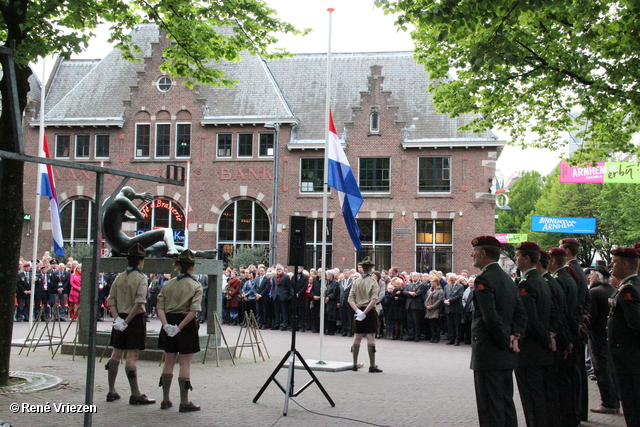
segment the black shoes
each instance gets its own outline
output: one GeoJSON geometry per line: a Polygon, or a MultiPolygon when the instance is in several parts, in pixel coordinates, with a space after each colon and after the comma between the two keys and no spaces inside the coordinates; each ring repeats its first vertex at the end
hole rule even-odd
{"type": "Polygon", "coordinates": [[[200,411],[201,409],[201,407],[193,404],[194,403],[190,402],[187,404],[180,404],[179,407],[179,412],[185,412],[200,411]]]}
{"type": "Polygon", "coordinates": [[[112,402],[116,400],[118,400],[122,397],[116,392],[108,392],[106,399],[107,402],[112,402]]]}
{"type": "Polygon", "coordinates": [[[142,394],[138,396],[130,396],[129,403],[129,404],[134,405],[139,405],[154,404],[156,403],[155,399],[148,398],[145,394],[142,394]]]}
{"type": "Polygon", "coordinates": [[[379,373],[384,372],[380,369],[379,369],[377,365],[373,366],[370,366],[369,369],[369,373],[379,373]]]}
{"type": "Polygon", "coordinates": [[[171,401],[167,400],[163,400],[161,403],[161,409],[168,409],[172,407],[173,407],[173,405],[171,401]]]}

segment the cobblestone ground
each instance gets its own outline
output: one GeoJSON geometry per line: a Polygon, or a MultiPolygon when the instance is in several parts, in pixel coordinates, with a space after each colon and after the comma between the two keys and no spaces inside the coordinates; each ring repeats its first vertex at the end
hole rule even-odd
{"type": "MultiPolygon", "coordinates": [[[[369,364],[364,341],[359,360],[365,363],[365,370],[332,373],[316,372],[318,378],[336,404],[332,408],[317,386],[313,384],[289,402],[288,416],[281,417],[285,395],[272,382],[255,405],[252,400],[290,347],[290,332],[262,330],[263,337],[271,358],[254,364],[250,349],[245,349],[234,367],[230,360],[221,360],[220,367],[216,367],[215,356],[207,356],[206,364],[196,363],[192,366],[192,385],[191,400],[202,406],[202,412],[178,413],[179,396],[176,379],[172,391],[173,408],[160,411],[161,389],[157,386],[161,369],[157,362],[140,361],[138,365],[140,391],[158,400],[157,405],[133,406],[128,404],[128,385],[123,367],[117,379],[117,387],[123,399],[110,403],[106,403],[107,377],[103,361],[95,366],[96,383],[94,390],[96,410],[92,417],[94,426],[273,426],[351,426],[364,425],[401,426],[474,426],[478,424],[473,385],[473,376],[469,366],[470,346],[446,346],[443,340],[438,344],[377,340],[377,363],[385,372],[378,374],[369,374],[366,368],[369,364]]],[[[11,403],[41,405],[57,403],[83,404],[85,395],[86,359],[59,354],[53,359],[45,346],[27,356],[18,354],[20,347],[13,347],[11,370],[42,372],[63,378],[62,385],[50,390],[27,393],[0,394],[0,419],[15,427],[32,426],[83,426],[83,414],[33,413],[11,413],[11,403]]],[[[325,335],[322,360],[350,362],[351,338],[325,335]]],[[[319,334],[297,333],[297,349],[305,359],[318,359],[320,355],[319,334]]],[[[623,415],[600,415],[591,413],[585,426],[624,426],[623,415]]],[[[590,408],[600,405],[596,383],[589,381],[590,408]]],[[[241,328],[225,325],[223,330],[228,341],[234,344],[241,328]]],[[[26,323],[17,323],[14,328],[14,339],[25,338],[28,332],[26,323]]],[[[296,390],[308,381],[309,375],[303,370],[295,370],[296,390]]],[[[525,425],[517,389],[515,398],[520,425],[525,425]]],[[[281,384],[286,384],[287,369],[282,369],[277,377],[281,384]]],[[[159,321],[153,318],[148,329],[159,329],[159,321]]],[[[108,329],[109,323],[99,323],[99,329],[108,329]]]]}

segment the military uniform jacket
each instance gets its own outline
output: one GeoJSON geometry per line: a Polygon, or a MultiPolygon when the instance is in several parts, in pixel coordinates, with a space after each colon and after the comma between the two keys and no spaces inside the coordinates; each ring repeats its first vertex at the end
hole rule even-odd
{"type": "MultiPolygon", "coordinates": [[[[624,365],[627,373],[632,374],[640,374],[640,363],[638,363],[638,357],[640,354],[640,279],[637,275],[633,275],[622,282],[617,291],[611,298],[611,312],[608,319],[607,334],[610,350],[616,366],[624,365]]],[[[617,372],[618,376],[625,373],[617,372]]]]}
{"type": "Polygon", "coordinates": [[[472,345],[471,370],[491,370],[514,369],[517,365],[517,354],[510,350],[510,334],[524,334],[526,326],[527,315],[518,296],[518,289],[509,275],[496,263],[491,263],[484,268],[482,273],[476,277],[473,299],[474,309],[471,331],[472,335],[472,345]]]}
{"type": "Polygon", "coordinates": [[[588,284],[586,276],[583,270],[578,261],[575,259],[568,262],[567,266],[571,268],[576,277],[577,291],[577,301],[579,308],[580,312],[584,316],[589,315],[590,309],[590,296],[588,290],[588,284]]]}
{"type": "Polygon", "coordinates": [[[25,295],[25,291],[31,291],[30,275],[33,274],[32,272],[26,273],[23,271],[18,274],[18,278],[16,290],[16,294],[18,298],[24,298],[28,295],[25,295]]]}
{"type": "Polygon", "coordinates": [[[571,334],[573,336],[578,336],[579,325],[583,317],[577,303],[577,285],[575,281],[568,271],[566,267],[562,267],[557,270],[553,276],[562,288],[566,298],[567,312],[566,320],[571,334]]]}
{"type": "Polygon", "coordinates": [[[549,325],[551,314],[551,292],[548,287],[541,274],[534,268],[526,271],[518,285],[518,290],[520,298],[527,314],[527,324],[525,336],[520,339],[519,344],[520,351],[518,363],[519,366],[541,366],[553,364],[553,355],[549,348],[550,342],[549,329],[549,325]]]}
{"type": "Polygon", "coordinates": [[[569,326],[567,321],[569,314],[566,302],[566,295],[560,283],[554,279],[552,275],[547,271],[543,276],[551,291],[553,303],[556,308],[556,322],[550,321],[550,331],[556,333],[556,341],[557,351],[561,352],[569,350],[570,336],[569,326]]]}

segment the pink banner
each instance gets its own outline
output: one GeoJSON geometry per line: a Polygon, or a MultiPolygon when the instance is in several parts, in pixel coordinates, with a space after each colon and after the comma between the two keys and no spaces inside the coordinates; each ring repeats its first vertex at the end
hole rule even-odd
{"type": "Polygon", "coordinates": [[[506,234],[496,233],[498,234],[495,234],[496,239],[502,244],[504,244],[508,243],[508,234],[504,233],[506,234]]]}
{"type": "Polygon", "coordinates": [[[605,162],[597,162],[597,166],[577,167],[572,167],[569,163],[562,161],[560,163],[560,183],[603,183],[605,174],[605,162]]]}

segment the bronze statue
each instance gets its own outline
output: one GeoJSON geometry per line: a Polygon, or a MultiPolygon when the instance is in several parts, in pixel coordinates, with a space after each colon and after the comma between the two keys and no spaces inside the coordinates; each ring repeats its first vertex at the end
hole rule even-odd
{"type": "MultiPolygon", "coordinates": [[[[136,193],[131,186],[125,186],[112,200],[108,197],[104,203],[103,232],[105,239],[117,257],[127,253],[130,247],[138,243],[142,245],[148,255],[160,255],[165,254],[169,257],[176,257],[186,248],[175,245],[172,228],[161,228],[152,230],[130,237],[122,231],[122,222],[127,221],[144,221],[144,216],[133,201],[137,199],[146,202],[153,201],[153,196],[150,192],[136,193]],[[130,212],[133,216],[126,214],[130,212]]],[[[195,251],[196,257],[209,258],[215,258],[217,250],[207,250],[203,251],[195,251]]]]}

